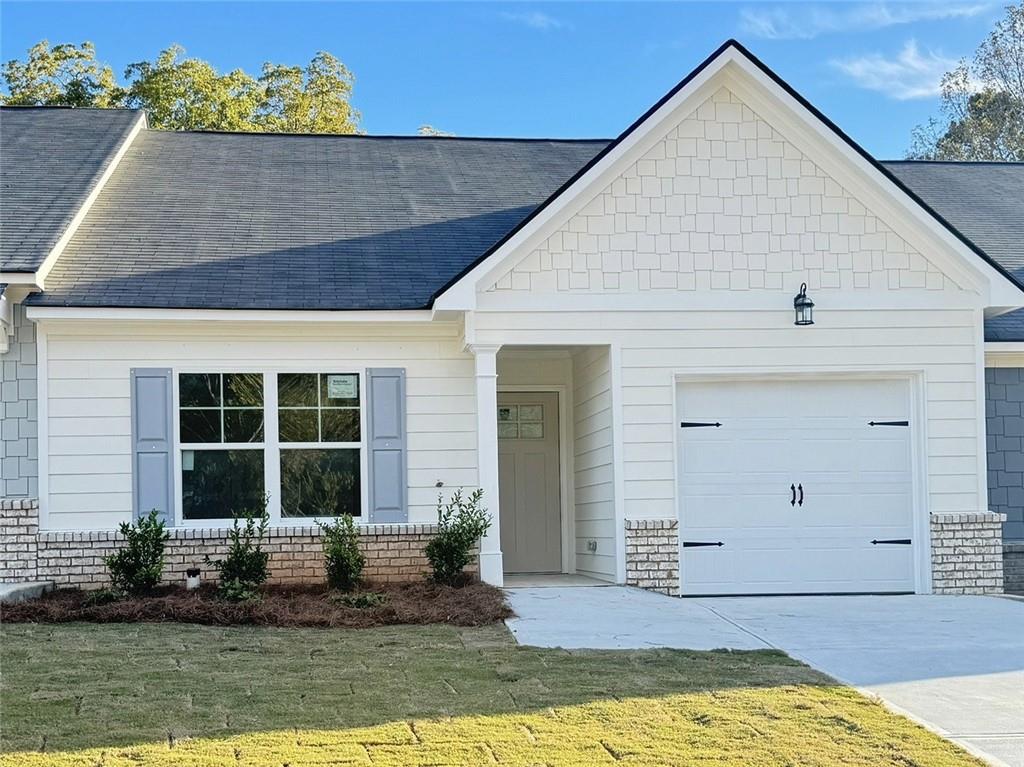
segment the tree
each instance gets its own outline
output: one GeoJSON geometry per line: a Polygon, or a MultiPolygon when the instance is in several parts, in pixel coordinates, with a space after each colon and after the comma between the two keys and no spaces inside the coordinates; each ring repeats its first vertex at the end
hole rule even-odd
{"type": "Polygon", "coordinates": [[[428,124],[423,124],[418,129],[418,135],[429,137],[454,137],[455,134],[435,127],[428,124]]]}
{"type": "Polygon", "coordinates": [[[53,46],[44,41],[30,49],[27,61],[10,60],[4,67],[3,78],[8,94],[0,97],[5,103],[23,105],[56,105],[141,108],[147,112],[152,128],[172,130],[219,130],[255,132],[358,133],[360,114],[350,103],[355,78],[342,62],[327,52],[319,51],[305,68],[266,62],[258,79],[238,68],[222,75],[206,60],[186,57],[184,48],[175,44],[159,53],[155,60],[131,63],[124,72],[125,86],[117,85],[110,67],[97,64],[93,44],[53,46]]]}
{"type": "Polygon", "coordinates": [[[932,119],[926,124],[915,129],[909,157],[915,159],[1006,161],[1024,161],[1024,3],[1006,8],[1006,14],[976,51],[972,62],[962,61],[955,69],[944,76],[941,85],[942,119],[932,119]]]}
{"type": "Polygon", "coordinates": [[[208,129],[236,131],[254,130],[253,115],[261,101],[260,87],[256,80],[238,68],[221,76],[207,61],[184,57],[185,51],[179,46],[173,45],[160,53],[156,60],[133,63],[125,70],[125,77],[129,82],[123,101],[124,106],[146,110],[151,126],[158,129],[177,130],[197,130],[208,129]]]}
{"type": "Polygon", "coordinates": [[[355,78],[344,64],[330,53],[319,51],[303,71],[300,67],[265,63],[260,81],[264,97],[255,121],[269,132],[328,133],[351,134],[358,132],[359,112],[351,106],[350,100],[355,78]]]}
{"type": "Polygon", "coordinates": [[[94,45],[87,41],[78,46],[68,43],[51,46],[46,39],[29,48],[26,61],[12,60],[4,64],[2,76],[9,92],[6,96],[0,95],[0,102],[13,105],[84,106],[111,107],[118,96],[112,69],[96,62],[94,45]]]}

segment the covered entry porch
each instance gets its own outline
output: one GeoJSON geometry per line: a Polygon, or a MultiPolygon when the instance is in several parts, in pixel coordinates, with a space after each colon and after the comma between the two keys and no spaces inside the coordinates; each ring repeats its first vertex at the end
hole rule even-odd
{"type": "Polygon", "coordinates": [[[480,479],[493,524],[481,547],[481,577],[494,584],[565,575],[596,583],[623,582],[620,567],[623,558],[622,523],[617,518],[614,463],[615,449],[610,350],[608,346],[504,346],[473,349],[476,358],[480,479]]]}

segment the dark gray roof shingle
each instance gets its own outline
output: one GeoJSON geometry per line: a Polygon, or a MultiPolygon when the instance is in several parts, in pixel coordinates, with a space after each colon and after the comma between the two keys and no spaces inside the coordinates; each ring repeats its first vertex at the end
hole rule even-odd
{"type": "MultiPolygon", "coordinates": [[[[882,163],[885,167],[966,237],[1020,281],[1024,283],[1024,163],[992,163],[903,161],[882,163]]],[[[986,341],[1024,341],[1024,310],[1019,310],[985,321],[986,341]]]]}
{"type": "Polygon", "coordinates": [[[0,107],[0,271],[34,272],[56,244],[141,115],[139,111],[24,107],[0,107]]]}
{"type": "Polygon", "coordinates": [[[434,292],[485,252],[605,146],[607,141],[583,141],[270,135],[144,131],[136,139],[50,274],[45,294],[33,296],[31,303],[47,305],[285,309],[410,309],[427,307],[434,292]]]}

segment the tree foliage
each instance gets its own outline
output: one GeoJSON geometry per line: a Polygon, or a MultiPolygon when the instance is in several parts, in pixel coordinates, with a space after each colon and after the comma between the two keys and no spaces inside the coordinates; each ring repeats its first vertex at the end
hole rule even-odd
{"type": "Polygon", "coordinates": [[[146,110],[153,129],[352,134],[359,132],[360,113],[351,106],[354,77],[342,62],[328,52],[319,51],[305,67],[266,62],[257,78],[238,68],[223,74],[205,60],[187,57],[184,48],[175,44],[160,52],[154,60],[131,63],[124,72],[124,84],[117,83],[110,67],[97,62],[93,43],[51,45],[45,40],[30,48],[26,60],[10,60],[3,68],[2,75],[6,91],[0,102],[16,105],[51,105],[140,108],[146,110]]]}
{"type": "Polygon", "coordinates": [[[956,68],[944,76],[941,85],[942,117],[917,128],[914,133],[913,144],[908,156],[915,159],[1002,161],[1024,161],[1024,3],[1006,7],[1006,15],[998,22],[989,36],[978,48],[972,61],[962,60],[956,68]]]}

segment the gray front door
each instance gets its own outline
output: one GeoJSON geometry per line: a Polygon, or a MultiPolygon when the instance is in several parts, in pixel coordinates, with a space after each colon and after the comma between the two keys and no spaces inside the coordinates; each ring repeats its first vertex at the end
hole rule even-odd
{"type": "Polygon", "coordinates": [[[561,572],[561,531],[558,402],[558,393],[498,393],[498,422],[500,513],[500,537],[505,571],[512,573],[561,572]]]}

